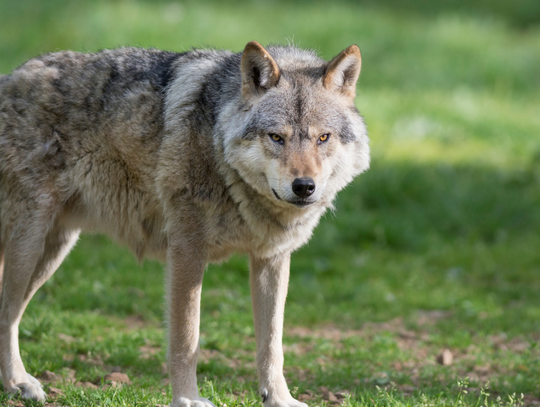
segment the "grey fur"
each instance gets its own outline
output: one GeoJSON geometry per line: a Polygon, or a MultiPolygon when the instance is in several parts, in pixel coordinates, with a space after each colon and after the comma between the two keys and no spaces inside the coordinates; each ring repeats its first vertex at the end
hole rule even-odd
{"type": "Polygon", "coordinates": [[[329,64],[311,52],[292,47],[270,47],[266,50],[254,41],[241,53],[211,50],[195,50],[181,54],[152,50],[125,48],[90,54],[59,52],[32,59],[0,79],[0,279],[5,251],[5,260],[0,315],[0,368],[7,392],[24,388],[27,398],[42,399],[43,392],[26,374],[15,345],[19,319],[33,294],[55,270],[75,242],[80,230],[103,232],[131,247],[138,257],[151,256],[167,261],[170,335],[170,367],[174,406],[212,403],[198,397],[194,375],[198,338],[198,297],[205,263],[225,259],[234,251],[247,252],[251,258],[254,302],[262,302],[256,313],[259,375],[267,395],[265,405],[301,405],[290,397],[282,375],[281,344],[267,338],[280,338],[290,253],[306,243],[324,211],[331,206],[337,192],[369,166],[369,151],[366,129],[353,103],[354,87],[360,68],[359,48],[351,46],[329,64]],[[311,176],[318,183],[314,196],[298,199],[290,188],[293,178],[311,176]],[[281,145],[268,137],[275,133],[281,137],[281,145]],[[273,366],[274,374],[267,373],[265,366],[273,366]],[[323,142],[319,140],[322,134],[332,135],[323,142]]]}

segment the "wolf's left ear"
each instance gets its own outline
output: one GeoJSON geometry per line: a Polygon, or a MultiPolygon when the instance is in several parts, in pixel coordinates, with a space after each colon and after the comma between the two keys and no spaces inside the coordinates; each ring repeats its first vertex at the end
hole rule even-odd
{"type": "Polygon", "coordinates": [[[243,52],[241,64],[242,88],[242,92],[244,99],[248,100],[254,96],[262,95],[269,89],[278,83],[280,76],[280,71],[278,65],[267,51],[256,41],[251,41],[246,46],[243,52]]]}
{"type": "Polygon", "coordinates": [[[359,47],[357,45],[353,45],[341,52],[341,53],[328,63],[323,79],[323,86],[329,90],[342,92],[346,97],[354,98],[356,93],[356,85],[361,69],[361,55],[359,47]]]}

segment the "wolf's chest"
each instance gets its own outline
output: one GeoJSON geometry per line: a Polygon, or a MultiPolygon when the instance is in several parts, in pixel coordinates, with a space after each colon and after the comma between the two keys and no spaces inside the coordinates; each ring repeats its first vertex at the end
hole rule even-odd
{"type": "Polygon", "coordinates": [[[262,257],[270,257],[282,253],[294,251],[308,241],[324,209],[314,210],[303,217],[287,223],[281,223],[269,216],[265,217],[258,216],[254,218],[235,209],[222,212],[207,218],[207,240],[210,256],[210,261],[222,261],[235,252],[242,252],[249,253],[262,257]]]}

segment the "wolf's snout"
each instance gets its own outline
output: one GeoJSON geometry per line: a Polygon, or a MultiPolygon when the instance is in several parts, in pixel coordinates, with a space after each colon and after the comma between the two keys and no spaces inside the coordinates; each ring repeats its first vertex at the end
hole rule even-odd
{"type": "Polygon", "coordinates": [[[305,198],[313,194],[316,188],[315,183],[313,179],[309,177],[300,177],[302,178],[297,178],[293,181],[292,185],[292,189],[295,194],[296,195],[301,198],[305,198]]]}

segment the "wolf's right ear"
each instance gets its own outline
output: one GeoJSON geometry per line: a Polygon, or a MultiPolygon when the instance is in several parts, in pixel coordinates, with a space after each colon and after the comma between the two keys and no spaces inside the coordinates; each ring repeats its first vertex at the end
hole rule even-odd
{"type": "Polygon", "coordinates": [[[256,41],[251,41],[246,46],[243,52],[241,64],[242,90],[242,94],[245,100],[264,94],[269,89],[278,83],[280,76],[280,71],[278,65],[267,51],[256,41]]]}

